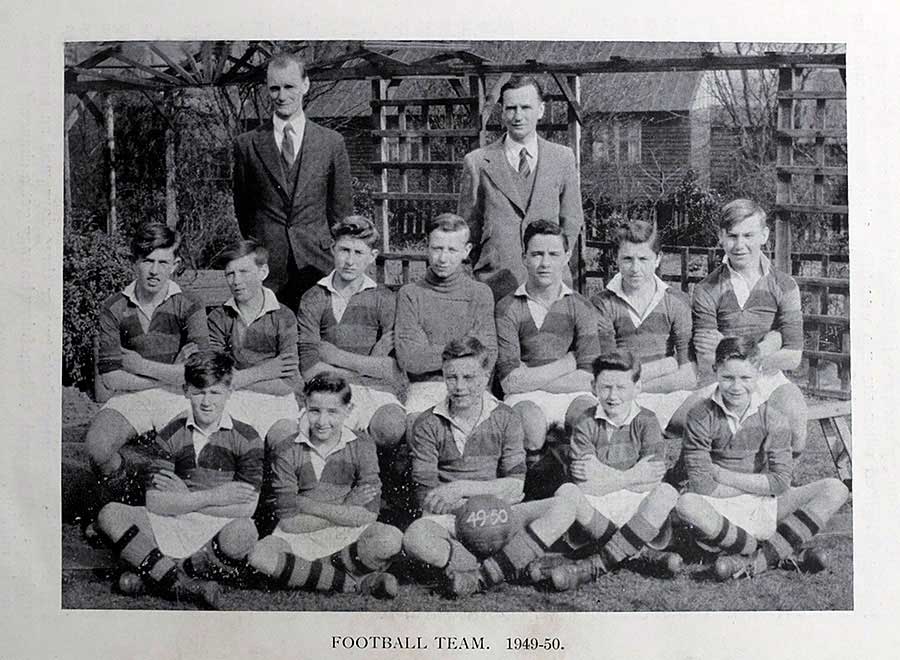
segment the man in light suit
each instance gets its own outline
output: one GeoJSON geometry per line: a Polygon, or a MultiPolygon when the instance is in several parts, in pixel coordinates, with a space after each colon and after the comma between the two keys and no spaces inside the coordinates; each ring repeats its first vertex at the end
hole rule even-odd
{"type": "MultiPolygon", "coordinates": [[[[531,76],[514,76],[501,87],[502,120],[508,132],[500,140],[471,152],[465,158],[457,213],[468,221],[474,247],[472,253],[474,278],[490,285],[496,301],[513,292],[527,277],[522,261],[524,229],[531,222],[541,219],[556,222],[561,225],[571,247],[576,246],[583,219],[579,176],[574,153],[570,148],[547,141],[537,136],[537,124],[544,112],[543,92],[538,81],[531,76]]],[[[566,280],[571,283],[571,276],[567,271],[566,280]]]]}
{"type": "Polygon", "coordinates": [[[236,215],[242,236],[258,240],[269,252],[269,275],[264,284],[276,292],[278,299],[296,312],[302,293],[329,272],[333,266],[331,226],[352,212],[352,196],[349,160],[343,138],[337,133],[307,120],[303,111],[303,98],[310,86],[303,61],[286,54],[271,59],[267,69],[267,87],[274,106],[274,117],[256,129],[238,136],[234,144],[233,196],[236,215]]]}

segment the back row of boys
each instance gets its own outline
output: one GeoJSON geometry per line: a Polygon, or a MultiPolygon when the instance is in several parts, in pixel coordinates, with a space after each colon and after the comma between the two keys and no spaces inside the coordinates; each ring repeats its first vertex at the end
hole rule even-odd
{"type": "MultiPolygon", "coordinates": [[[[385,571],[402,547],[409,556],[444,570],[451,594],[463,595],[524,574],[566,589],[597,578],[659,537],[674,508],[706,545],[726,551],[715,566],[721,577],[764,570],[796,555],[847,498],[846,488],[834,479],[792,488],[792,465],[806,442],[803,396],[779,371],[797,367],[802,344],[799,290],[791,278],[772,269],[761,251],[768,235],[763,209],[744,199],[723,208],[720,238],[727,260],[695,288],[692,306],[656,276],[660,247],[652,224],[634,221],[618,231],[618,275],[590,301],[562,282],[570,251],[566,236],[554,222],[532,221],[522,235],[527,281],[495,305],[489,288],[469,278],[461,267],[471,248],[466,221],[450,213],[436,217],[428,225],[428,268],[424,277],[394,294],[365,275],[376,256],[377,231],[368,219],[353,215],[334,225],[334,271],[303,295],[297,318],[262,283],[267,274],[265,249],[244,240],[223,254],[225,276],[233,297],[209,315],[170,278],[177,265],[178,235],[161,225],[148,226],[133,240],[136,280],[103,304],[99,369],[105,384],[117,392],[91,424],[86,443],[107,500],[117,500],[132,476],[118,452],[131,437],[155,428],[164,461],[156,463],[143,508],[111,503],[100,512],[97,525],[139,577],[126,583],[215,604],[219,593],[209,575],[227,575],[245,561],[283,586],[396,595],[396,579],[385,571]],[[520,527],[497,553],[479,559],[456,540],[453,514],[468,497],[491,494],[511,503],[520,527]],[[523,502],[523,479],[542,458],[548,427],[564,424],[570,443],[569,479],[545,499],[523,502]],[[420,517],[404,531],[376,521],[382,498],[377,445],[395,481],[410,480],[420,517]],[[666,483],[661,427],[684,436],[682,461],[689,491],[681,495],[666,483]],[[279,524],[261,542],[251,521],[262,483],[264,447],[279,524]],[[712,365],[716,380],[698,391],[693,355],[702,369],[712,365]],[[571,560],[551,564],[540,559],[556,543],[571,560]],[[489,393],[492,372],[506,397],[502,404],[489,393]],[[305,379],[305,410],[296,405],[301,371],[305,379]],[[406,374],[405,406],[396,397],[406,374]],[[404,472],[404,452],[411,453],[411,472],[404,472]]],[[[821,567],[823,558],[798,558],[821,567]]]]}

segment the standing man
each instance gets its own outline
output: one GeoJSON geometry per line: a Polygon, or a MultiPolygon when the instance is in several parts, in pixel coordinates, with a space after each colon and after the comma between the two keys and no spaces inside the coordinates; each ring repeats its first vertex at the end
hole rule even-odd
{"type": "Polygon", "coordinates": [[[234,144],[233,196],[236,215],[242,236],[258,240],[269,252],[269,275],[264,284],[275,291],[279,301],[296,312],[302,293],[329,272],[332,266],[330,249],[333,242],[330,228],[337,220],[351,213],[352,199],[349,160],[343,138],[337,133],[307,120],[303,111],[303,98],[310,86],[303,61],[290,54],[275,56],[267,66],[267,87],[274,106],[273,118],[256,129],[238,136],[234,144]]]}
{"type": "MultiPolygon", "coordinates": [[[[469,153],[465,158],[457,212],[469,223],[473,245],[474,278],[489,285],[497,301],[516,290],[525,281],[526,273],[521,257],[524,248],[522,238],[527,225],[538,219],[552,220],[562,226],[570,249],[574,247],[583,222],[579,176],[575,157],[572,149],[538,138],[536,127],[544,112],[543,92],[538,81],[530,76],[513,76],[501,89],[502,120],[507,129],[506,135],[498,141],[469,153]]],[[[571,283],[571,275],[567,272],[566,281],[571,283]]]]}

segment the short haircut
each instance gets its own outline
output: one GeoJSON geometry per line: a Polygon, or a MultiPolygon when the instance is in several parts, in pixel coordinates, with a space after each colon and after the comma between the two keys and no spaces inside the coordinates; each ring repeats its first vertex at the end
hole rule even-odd
{"type": "Polygon", "coordinates": [[[347,237],[360,240],[371,248],[376,246],[380,238],[380,234],[372,221],[367,217],[360,215],[350,215],[338,221],[332,228],[332,235],[335,241],[343,237],[347,237]]]}
{"type": "Polygon", "coordinates": [[[628,220],[614,229],[614,241],[618,250],[624,242],[638,244],[648,243],[652,251],[658,255],[661,250],[660,236],[654,223],[641,220],[628,220]]]}
{"type": "Polygon", "coordinates": [[[351,389],[346,379],[342,376],[334,372],[328,371],[322,371],[305,382],[303,390],[304,394],[307,399],[315,393],[337,394],[344,405],[348,405],[351,400],[351,389]]]}
{"type": "Polygon", "coordinates": [[[179,232],[160,222],[142,224],[132,238],[130,247],[132,256],[134,260],[142,259],[157,249],[173,249],[176,255],[181,244],[181,236],[179,232]]]}
{"type": "Polygon", "coordinates": [[[542,87],[539,81],[534,77],[530,75],[513,75],[507,82],[502,85],[499,96],[499,101],[502,106],[505,92],[512,89],[519,89],[528,86],[532,86],[536,90],[539,101],[544,101],[544,95],[542,87]]]}
{"type": "Polygon", "coordinates": [[[539,235],[547,235],[560,236],[565,250],[568,251],[569,247],[569,243],[568,238],[559,224],[548,220],[541,219],[530,223],[526,227],[524,233],[523,242],[524,250],[527,251],[529,243],[534,236],[539,235]]]}
{"type": "Polygon", "coordinates": [[[720,210],[719,223],[719,229],[727,231],[737,224],[751,217],[759,215],[761,224],[765,228],[767,220],[767,215],[765,211],[759,204],[752,200],[743,198],[738,198],[724,205],[720,210]]]}
{"type": "Polygon", "coordinates": [[[467,223],[461,216],[451,213],[442,213],[435,217],[428,220],[426,224],[426,235],[429,236],[435,231],[454,232],[465,230],[468,242],[469,236],[469,228],[467,223]]]}
{"type": "Polygon", "coordinates": [[[196,352],[188,357],[184,366],[185,384],[200,389],[223,383],[230,386],[232,381],[234,369],[234,360],[229,354],[221,351],[206,350],[196,352]]]}
{"type": "Polygon", "coordinates": [[[760,351],[757,343],[748,338],[740,337],[726,337],[721,340],[716,349],[715,354],[715,366],[719,367],[729,360],[739,360],[748,361],[759,367],[760,351]]]}
{"type": "Polygon", "coordinates": [[[640,378],[641,374],[641,364],[631,352],[626,350],[616,350],[599,355],[593,362],[592,369],[595,380],[602,371],[608,371],[631,372],[633,382],[637,382],[640,378]]]}
{"type": "Polygon", "coordinates": [[[268,251],[264,246],[254,239],[248,239],[234,241],[220,253],[217,262],[222,269],[226,268],[229,263],[235,260],[252,255],[257,266],[262,266],[268,264],[268,251]]]}
{"type": "Polygon", "coordinates": [[[488,370],[490,363],[490,356],[487,349],[484,345],[477,337],[471,336],[466,336],[452,340],[446,344],[441,356],[443,362],[470,357],[477,359],[482,369],[488,370]]]}
{"type": "Polygon", "coordinates": [[[276,55],[270,59],[267,65],[267,70],[273,68],[280,68],[282,69],[290,67],[292,64],[296,64],[299,68],[303,78],[307,77],[306,65],[303,59],[294,53],[284,52],[276,55]]]}

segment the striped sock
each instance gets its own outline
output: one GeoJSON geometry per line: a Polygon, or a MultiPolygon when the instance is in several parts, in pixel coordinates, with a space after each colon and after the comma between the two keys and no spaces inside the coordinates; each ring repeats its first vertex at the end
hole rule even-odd
{"type": "Polygon", "coordinates": [[[331,555],[328,559],[336,570],[342,571],[354,577],[359,577],[380,569],[381,567],[377,565],[368,565],[360,556],[357,542],[353,542],[347,546],[331,555]]]}
{"type": "Polygon", "coordinates": [[[803,545],[812,539],[825,524],[816,514],[801,508],[788,516],[778,524],[775,534],[762,544],[762,551],[769,566],[775,566],[782,560],[787,558],[799,551],[803,545]]]}
{"type": "Polygon", "coordinates": [[[135,525],[130,525],[117,540],[107,534],[112,544],[113,551],[124,561],[136,569],[141,576],[154,582],[167,591],[172,587],[177,579],[177,567],[174,560],[162,554],[152,536],[142,531],[135,525]]]}
{"type": "Polygon", "coordinates": [[[653,540],[660,530],[648,521],[639,511],[631,517],[626,524],[617,531],[603,547],[604,552],[602,556],[607,570],[636,554],[648,543],[653,540]]]}
{"type": "Polygon", "coordinates": [[[245,564],[245,558],[236,558],[228,556],[221,548],[219,534],[217,534],[199,550],[184,560],[181,567],[191,578],[209,574],[222,577],[234,577],[245,564]]]}
{"type": "Polygon", "coordinates": [[[757,548],[757,542],[755,538],[745,530],[729,521],[726,517],[722,517],[722,526],[719,532],[703,540],[705,544],[719,548],[727,553],[748,555],[753,553],[757,548]]]}
{"type": "Polygon", "coordinates": [[[526,469],[530,469],[540,461],[544,454],[544,447],[534,450],[526,450],[525,457],[526,469]]]}
{"type": "Polygon", "coordinates": [[[349,592],[355,590],[355,582],[342,570],[338,570],[333,564],[330,557],[323,558],[312,561],[305,560],[292,553],[281,553],[278,560],[274,574],[275,583],[283,587],[325,592],[349,592]]]}
{"type": "Polygon", "coordinates": [[[594,510],[591,520],[587,524],[583,524],[576,521],[568,532],[570,540],[575,544],[595,543],[599,546],[605,545],[613,536],[619,530],[615,525],[598,511],[594,510]]]}
{"type": "Polygon", "coordinates": [[[531,523],[514,534],[500,551],[487,558],[481,565],[482,576],[487,584],[495,584],[505,581],[512,581],[518,578],[530,562],[548,551],[550,543],[541,538],[531,523]]]}

